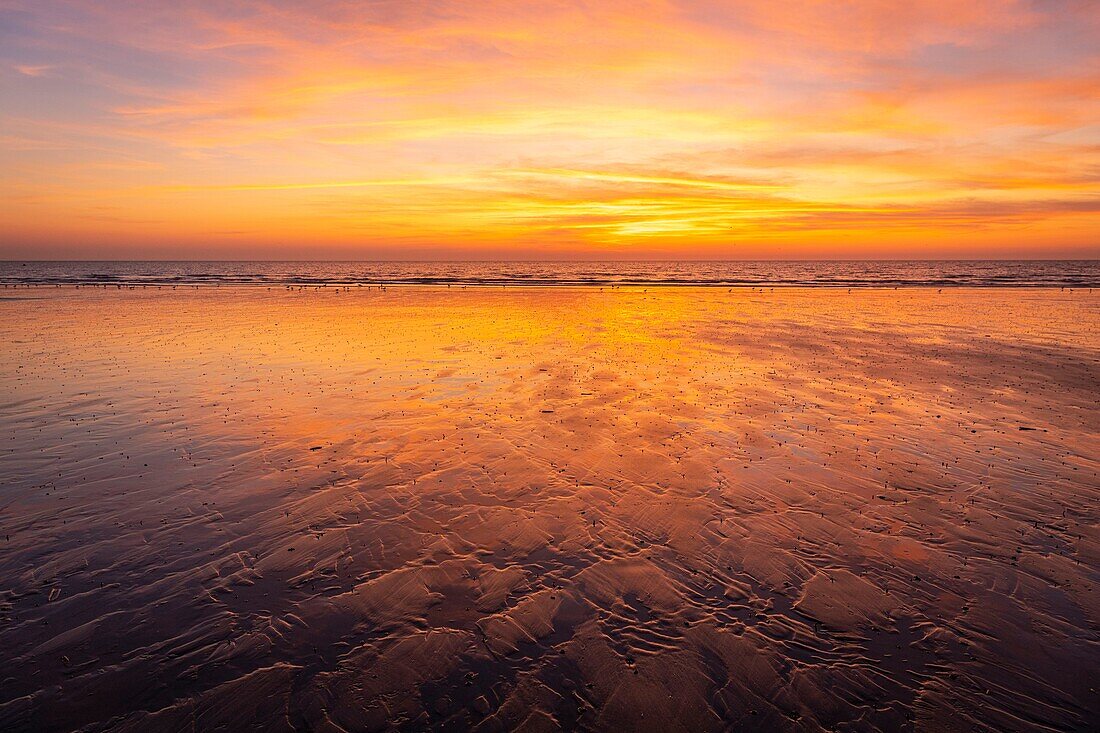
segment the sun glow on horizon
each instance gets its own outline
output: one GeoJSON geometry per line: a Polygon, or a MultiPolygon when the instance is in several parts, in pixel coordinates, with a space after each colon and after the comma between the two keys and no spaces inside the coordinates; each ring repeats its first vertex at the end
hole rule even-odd
{"type": "Polygon", "coordinates": [[[274,0],[123,5],[75,0],[0,1],[0,258],[100,257],[205,258],[533,258],[1098,257],[1100,246],[1100,4],[1019,0],[847,3],[685,0],[513,2],[444,0],[370,3],[330,0],[305,5],[274,0]]]}

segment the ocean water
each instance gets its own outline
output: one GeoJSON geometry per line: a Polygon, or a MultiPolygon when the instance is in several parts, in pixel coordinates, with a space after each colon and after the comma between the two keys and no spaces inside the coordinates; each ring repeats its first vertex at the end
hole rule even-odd
{"type": "Polygon", "coordinates": [[[874,287],[951,286],[982,287],[1100,287],[1100,260],[1043,261],[784,261],[626,262],[278,262],[256,261],[74,261],[0,262],[0,283],[7,285],[95,284],[100,285],[296,285],[332,286],[393,284],[462,285],[637,285],[874,287]]]}

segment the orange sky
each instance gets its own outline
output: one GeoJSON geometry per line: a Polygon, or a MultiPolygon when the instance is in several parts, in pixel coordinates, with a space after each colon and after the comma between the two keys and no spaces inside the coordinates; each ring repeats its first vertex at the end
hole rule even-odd
{"type": "Polygon", "coordinates": [[[0,0],[0,258],[533,258],[1100,257],[1100,3],[1093,0],[844,1],[702,0],[573,1],[277,0],[98,2],[71,0],[0,0]]]}

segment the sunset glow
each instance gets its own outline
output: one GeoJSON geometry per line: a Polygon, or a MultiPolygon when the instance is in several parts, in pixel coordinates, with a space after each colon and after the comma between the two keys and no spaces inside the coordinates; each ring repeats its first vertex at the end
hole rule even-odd
{"type": "Polygon", "coordinates": [[[0,0],[0,258],[508,258],[1097,257],[1100,246],[1100,3],[1085,1],[794,2],[691,0],[509,2],[387,1],[84,2],[0,0]]]}

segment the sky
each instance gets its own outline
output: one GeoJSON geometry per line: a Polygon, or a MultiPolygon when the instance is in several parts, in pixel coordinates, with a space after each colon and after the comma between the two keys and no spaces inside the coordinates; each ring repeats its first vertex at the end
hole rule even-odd
{"type": "Polygon", "coordinates": [[[1100,258],[1100,3],[1095,0],[631,0],[404,0],[170,0],[0,0],[0,259],[545,259],[1100,258]]]}

